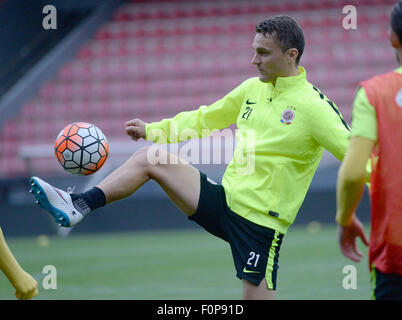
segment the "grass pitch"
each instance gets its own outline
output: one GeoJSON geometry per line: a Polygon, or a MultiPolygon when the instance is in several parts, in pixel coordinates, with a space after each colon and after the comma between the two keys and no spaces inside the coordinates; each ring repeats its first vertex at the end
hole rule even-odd
{"type": "MultiPolygon", "coordinates": [[[[10,248],[24,269],[33,275],[38,281],[40,293],[35,299],[92,299],[168,300],[241,299],[241,281],[236,278],[229,246],[223,241],[201,230],[194,229],[183,231],[143,232],[84,235],[71,235],[66,238],[50,237],[14,238],[6,239],[10,248]],[[42,271],[45,265],[54,265],[57,271],[57,289],[44,289],[43,284],[47,277],[42,271]]],[[[343,257],[338,249],[336,227],[332,226],[309,225],[309,226],[293,226],[285,237],[281,248],[279,262],[277,299],[301,299],[305,300],[322,299],[350,300],[355,299],[370,299],[371,293],[367,257],[367,249],[359,242],[359,246],[366,256],[357,264],[343,257]],[[357,289],[344,289],[343,284],[344,278],[350,274],[343,274],[343,268],[348,265],[356,266],[357,289]]],[[[0,299],[15,299],[13,289],[4,275],[0,272],[0,299]]]]}

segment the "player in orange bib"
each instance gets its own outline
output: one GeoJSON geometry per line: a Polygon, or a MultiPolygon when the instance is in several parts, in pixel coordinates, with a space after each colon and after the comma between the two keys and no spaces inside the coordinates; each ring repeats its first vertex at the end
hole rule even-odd
{"type": "MultiPolygon", "coordinates": [[[[356,247],[356,237],[360,237],[367,244],[362,226],[359,220],[354,216],[354,212],[359,203],[363,192],[366,175],[366,165],[370,156],[372,169],[370,180],[371,212],[371,232],[369,244],[369,266],[372,274],[373,294],[373,299],[402,299],[402,159],[402,66],[397,69],[361,82],[354,103],[350,146],[339,171],[337,190],[337,214],[336,219],[339,224],[339,240],[342,253],[347,257],[355,261],[360,261],[362,254],[356,247]]],[[[391,24],[390,39],[392,46],[395,50],[398,63],[402,64],[402,0],[394,6],[391,15],[391,24]]]]}

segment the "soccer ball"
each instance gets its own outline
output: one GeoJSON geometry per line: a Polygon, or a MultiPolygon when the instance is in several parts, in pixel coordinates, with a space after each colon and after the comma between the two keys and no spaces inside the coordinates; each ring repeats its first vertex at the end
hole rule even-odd
{"type": "Polygon", "coordinates": [[[54,144],[56,158],[65,170],[74,175],[89,175],[94,173],[102,167],[108,157],[109,149],[108,143],[103,133],[99,128],[92,124],[83,122],[78,122],[67,125],[59,134],[54,144]]]}

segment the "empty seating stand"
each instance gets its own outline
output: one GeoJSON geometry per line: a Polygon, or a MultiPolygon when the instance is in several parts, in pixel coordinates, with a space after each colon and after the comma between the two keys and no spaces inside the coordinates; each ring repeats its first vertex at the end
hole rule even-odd
{"type": "MultiPolygon", "coordinates": [[[[306,48],[300,63],[307,69],[307,78],[337,104],[346,120],[350,123],[353,98],[359,81],[378,73],[387,71],[397,66],[387,38],[389,11],[395,0],[363,0],[359,1],[339,0],[276,1],[210,0],[201,1],[153,0],[149,1],[131,1],[118,8],[109,22],[101,26],[93,38],[83,45],[73,60],[62,67],[55,78],[44,84],[36,97],[24,105],[17,117],[8,121],[0,130],[0,177],[10,177],[27,174],[27,166],[19,154],[21,146],[40,144],[50,146],[47,155],[51,153],[54,140],[64,126],[75,121],[85,121],[93,123],[102,128],[109,140],[125,140],[124,122],[135,117],[148,121],[155,121],[165,117],[170,117],[181,111],[194,109],[203,104],[209,104],[220,98],[244,80],[256,75],[255,67],[251,65],[253,39],[256,25],[265,18],[277,14],[286,14],[295,18],[305,30],[306,48]],[[342,27],[342,8],[349,3],[357,7],[357,30],[347,30],[342,27]]],[[[38,173],[59,174],[61,170],[54,158],[39,158],[34,165],[38,173]]]]}

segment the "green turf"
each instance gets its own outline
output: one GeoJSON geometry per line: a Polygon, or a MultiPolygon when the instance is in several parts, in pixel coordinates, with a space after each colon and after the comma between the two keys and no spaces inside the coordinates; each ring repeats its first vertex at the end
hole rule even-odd
{"type": "MultiPolygon", "coordinates": [[[[48,246],[40,246],[37,238],[15,238],[7,239],[8,244],[22,266],[38,280],[40,292],[36,299],[236,299],[241,299],[241,281],[236,279],[229,246],[221,240],[199,230],[185,231],[120,233],[88,235],[71,235],[66,238],[51,237],[48,246]],[[57,270],[57,290],[45,289],[41,285],[45,276],[42,272],[44,265],[54,265],[57,270]]],[[[363,261],[357,264],[343,257],[338,249],[336,229],[333,225],[320,228],[309,228],[302,226],[293,226],[285,237],[280,252],[277,299],[370,299],[370,283],[367,265],[367,249],[360,246],[365,255],[363,261]],[[346,274],[342,273],[344,265],[354,265],[357,270],[357,289],[345,290],[341,284],[346,274]]],[[[13,289],[3,274],[0,274],[0,299],[14,299],[13,289]]]]}

